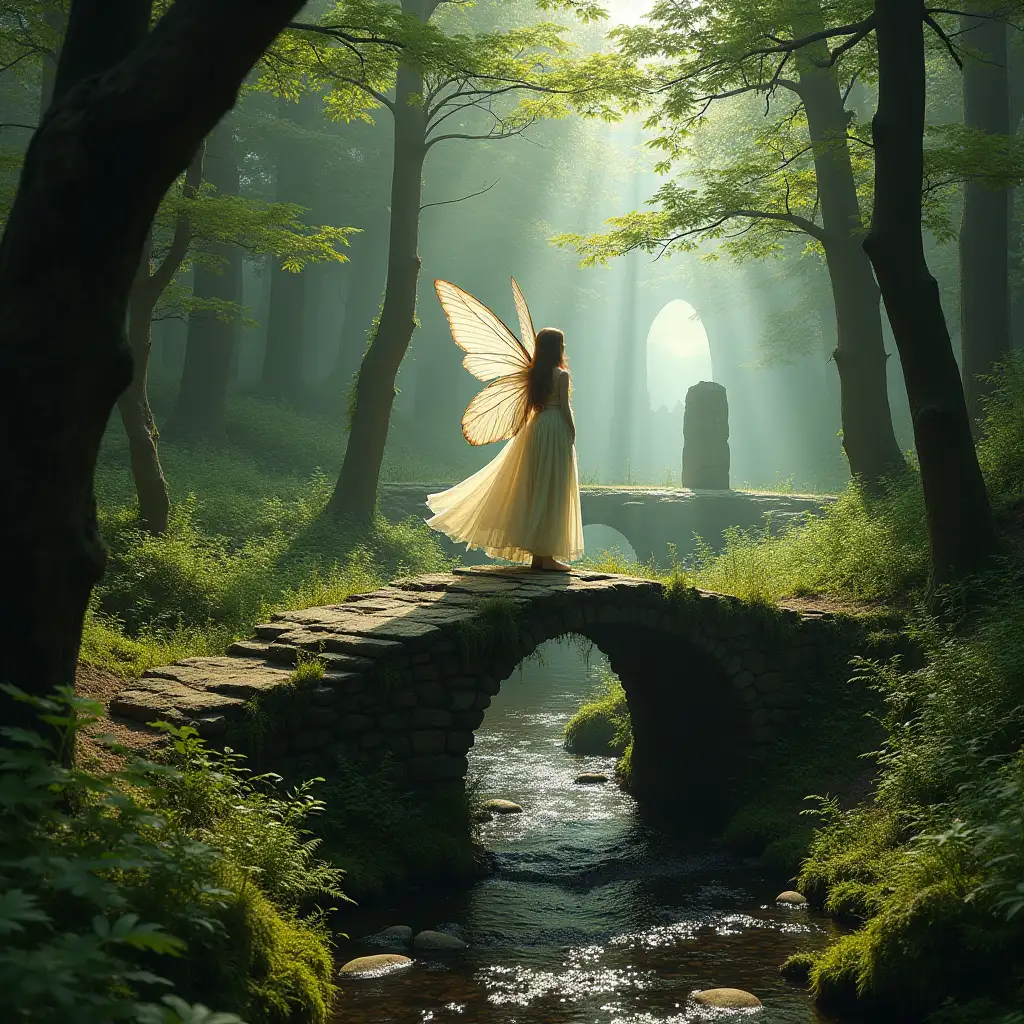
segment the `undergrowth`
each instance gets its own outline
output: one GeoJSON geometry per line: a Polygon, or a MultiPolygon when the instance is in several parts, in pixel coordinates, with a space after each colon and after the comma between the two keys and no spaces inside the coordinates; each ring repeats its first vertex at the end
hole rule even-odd
{"type": "Polygon", "coordinates": [[[49,1024],[131,1021],[148,1024],[325,1024],[335,995],[331,946],[321,913],[310,908],[342,900],[341,872],[322,861],[305,821],[323,809],[306,784],[290,794],[281,792],[274,777],[251,778],[237,756],[209,752],[193,730],[163,726],[171,741],[166,763],[156,764],[128,755],[124,769],[112,773],[61,767],[60,754],[78,732],[97,723],[101,708],[64,690],[48,698],[30,698],[7,686],[7,693],[32,702],[50,727],[48,736],[7,728],[0,756],[0,1000],[3,1019],[49,1024]]]}

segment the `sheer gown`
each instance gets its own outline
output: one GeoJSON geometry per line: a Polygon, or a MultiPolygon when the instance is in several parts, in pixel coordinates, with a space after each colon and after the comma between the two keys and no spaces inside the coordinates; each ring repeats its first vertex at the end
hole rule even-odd
{"type": "Polygon", "coordinates": [[[449,490],[428,496],[427,505],[434,514],[427,525],[472,548],[480,549],[496,559],[529,563],[536,554],[570,562],[582,556],[584,548],[576,450],[566,416],[561,407],[560,376],[568,371],[556,368],[548,401],[544,409],[531,413],[523,427],[487,466],[449,490]]]}

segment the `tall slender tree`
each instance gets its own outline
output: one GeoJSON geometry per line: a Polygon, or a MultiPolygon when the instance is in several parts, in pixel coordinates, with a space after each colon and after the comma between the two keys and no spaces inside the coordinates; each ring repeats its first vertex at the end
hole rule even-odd
{"type": "MultiPolygon", "coordinates": [[[[963,209],[959,243],[961,295],[961,364],[968,411],[975,423],[982,414],[982,400],[989,390],[986,380],[994,365],[1007,357],[1010,349],[1009,236],[1010,232],[1011,190],[982,176],[967,179],[963,188],[963,209]]],[[[1008,61],[1008,27],[1001,18],[992,16],[997,9],[990,3],[988,9],[960,15],[960,38],[962,45],[964,123],[967,129],[997,140],[1011,136],[1008,61]]]]}
{"type": "MultiPolygon", "coordinates": [[[[446,34],[432,19],[450,0],[402,0],[398,3],[379,2],[375,9],[392,17],[382,31],[403,43],[402,53],[374,68],[354,59],[348,49],[335,47],[329,55],[320,55],[313,68],[329,69],[324,82],[336,87],[335,110],[350,117],[369,103],[388,108],[395,124],[388,273],[379,322],[366,350],[354,388],[348,446],[339,478],[326,513],[367,525],[373,515],[395,392],[395,380],[415,329],[416,298],[421,262],[418,250],[424,164],[436,145],[455,140],[499,140],[519,136],[539,118],[562,116],[573,108],[595,116],[618,117],[614,100],[636,88],[640,75],[630,76],[619,61],[602,54],[571,58],[560,27],[549,23],[500,32],[446,34]],[[476,131],[465,120],[480,117],[484,126],[476,131]]],[[[542,3],[576,9],[587,19],[597,13],[592,3],[542,3]]]]}

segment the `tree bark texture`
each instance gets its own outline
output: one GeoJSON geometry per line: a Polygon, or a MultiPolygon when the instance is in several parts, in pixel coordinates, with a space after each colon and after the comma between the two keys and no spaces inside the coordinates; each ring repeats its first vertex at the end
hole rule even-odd
{"type": "MultiPolygon", "coordinates": [[[[288,271],[278,266],[276,258],[271,255],[271,292],[266,344],[259,391],[266,397],[294,402],[300,399],[304,390],[304,375],[307,286],[307,274],[288,271]]],[[[276,147],[276,200],[281,203],[293,203],[308,206],[312,175],[310,149],[295,138],[285,137],[278,140],[276,147]]],[[[295,104],[282,100],[279,105],[280,116],[300,126],[306,126],[310,120],[310,104],[308,100],[295,104]]]]}
{"type": "MultiPolygon", "coordinates": [[[[961,366],[969,415],[976,424],[983,412],[982,401],[991,386],[980,378],[991,373],[993,365],[1007,358],[1010,348],[1009,238],[1012,194],[1009,189],[993,189],[980,180],[965,183],[959,249],[961,289],[961,366]]],[[[1009,91],[1007,25],[997,19],[962,15],[960,41],[964,47],[963,100],[965,125],[990,135],[1005,136],[1011,135],[1009,91]]]]}
{"type": "MultiPolygon", "coordinates": [[[[189,314],[185,359],[175,409],[167,430],[176,438],[222,444],[226,441],[225,410],[237,332],[235,322],[219,318],[215,311],[197,310],[189,314]]],[[[208,252],[220,262],[217,266],[195,265],[193,292],[195,297],[237,303],[241,298],[242,253],[237,246],[225,243],[214,243],[208,252]]],[[[212,184],[220,195],[237,195],[239,191],[239,172],[231,126],[223,121],[211,135],[207,143],[204,170],[204,179],[212,184]]]]}
{"type": "MultiPolygon", "coordinates": [[[[895,435],[887,387],[886,354],[882,328],[879,291],[868,258],[861,245],[862,231],[861,213],[849,151],[847,113],[834,68],[819,67],[813,60],[828,53],[811,46],[807,54],[797,53],[800,76],[798,93],[803,101],[811,137],[824,235],[822,239],[835,307],[837,342],[833,355],[839,376],[843,443],[852,475],[870,487],[905,468],[905,462],[895,435]]],[[[812,30],[824,27],[818,18],[812,30]]]]}
{"type": "MultiPolygon", "coordinates": [[[[0,463],[4,468],[4,497],[0,508],[0,616],[17,624],[17,641],[0,646],[0,679],[41,695],[60,685],[73,686],[84,618],[92,588],[103,571],[104,553],[97,526],[92,477],[100,442],[114,404],[133,376],[125,329],[128,299],[145,241],[159,203],[202,139],[234,103],[241,82],[264,50],[301,5],[301,0],[178,0],[151,33],[135,47],[124,36],[124,51],[106,51],[110,67],[77,82],[65,68],[61,88],[28,147],[17,193],[0,246],[0,376],[5,392],[0,408],[0,463]]],[[[90,38],[107,34],[107,0],[75,1],[76,11],[93,10],[95,22],[78,18],[65,46],[67,59],[90,48],[90,38]]],[[[33,710],[0,694],[0,723],[30,727],[36,721],[33,710]]]]}
{"type": "Polygon", "coordinates": [[[398,370],[410,344],[415,325],[416,300],[421,262],[418,250],[423,167],[426,154],[426,117],[424,107],[412,100],[423,91],[423,76],[417,69],[399,67],[394,105],[395,155],[392,182],[390,240],[385,298],[376,335],[363,357],[355,387],[355,403],[343,467],[326,512],[333,517],[349,519],[359,525],[369,525],[374,514],[381,466],[386,444],[398,370]]]}
{"type": "Polygon", "coordinates": [[[930,539],[932,568],[930,591],[959,582],[987,568],[997,548],[990,506],[974,447],[962,386],[941,304],[938,286],[925,261],[921,226],[925,100],[924,26],[919,0],[876,0],[875,15],[879,62],[879,102],[872,126],[875,151],[875,205],[870,232],[863,245],[874,266],[902,364],[920,467],[930,539]]]}

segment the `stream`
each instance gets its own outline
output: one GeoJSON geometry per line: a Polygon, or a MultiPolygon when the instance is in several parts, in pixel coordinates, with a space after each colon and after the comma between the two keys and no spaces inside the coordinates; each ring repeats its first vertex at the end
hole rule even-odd
{"type": "MultiPolygon", "coordinates": [[[[750,1015],[763,1024],[820,1024],[834,1019],[817,1012],[806,993],[779,977],[778,966],[793,951],[825,946],[836,926],[811,911],[778,906],[773,899],[790,884],[753,864],[719,852],[709,840],[688,833],[684,824],[646,821],[633,800],[614,785],[574,785],[581,771],[612,773],[614,758],[569,756],[562,747],[562,728],[599,679],[603,656],[554,641],[507,680],[488,711],[470,755],[470,780],[484,797],[502,797],[523,805],[524,814],[497,816],[481,828],[481,839],[496,856],[497,872],[471,886],[446,890],[417,890],[371,910],[346,910],[346,928],[353,941],[340,940],[340,961],[390,950],[357,939],[394,924],[453,932],[470,944],[455,955],[401,951],[415,958],[412,968],[379,979],[344,979],[336,1022],[414,1024],[679,1024],[707,1020],[737,1020],[750,1015]],[[745,988],[764,1001],[763,1011],[726,1011],[703,1008],[687,999],[693,990],[713,987],[745,988]]],[[[700,785],[700,780],[680,778],[679,785],[700,785]]]]}

